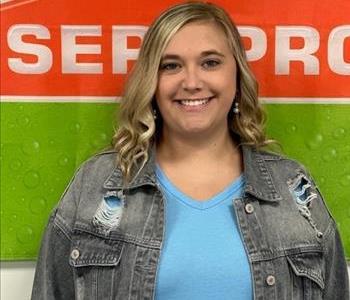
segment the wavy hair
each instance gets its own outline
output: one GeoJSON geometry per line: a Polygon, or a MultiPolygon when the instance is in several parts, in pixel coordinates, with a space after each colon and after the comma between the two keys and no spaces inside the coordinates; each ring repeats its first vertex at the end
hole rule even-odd
{"type": "Polygon", "coordinates": [[[231,110],[228,116],[228,122],[229,128],[234,136],[238,136],[240,143],[250,145],[257,148],[267,145],[272,142],[265,137],[264,129],[265,115],[258,100],[258,84],[248,65],[246,56],[238,30],[228,14],[221,8],[216,5],[202,2],[189,2],[174,6],[165,11],[152,23],[144,37],[137,61],[126,83],[124,96],[120,106],[119,121],[119,127],[113,138],[113,144],[118,154],[117,162],[122,172],[125,181],[129,182],[141,170],[148,159],[148,152],[150,147],[155,141],[162,129],[162,123],[158,116],[156,123],[153,117],[154,96],[157,86],[159,67],[162,55],[169,42],[179,29],[189,23],[199,21],[212,21],[219,25],[226,35],[228,44],[236,61],[237,67],[237,92],[235,101],[239,103],[240,115],[234,115],[231,110]]]}

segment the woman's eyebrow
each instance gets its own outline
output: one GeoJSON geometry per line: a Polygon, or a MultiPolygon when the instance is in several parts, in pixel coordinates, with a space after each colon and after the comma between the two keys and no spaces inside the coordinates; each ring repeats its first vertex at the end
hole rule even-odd
{"type": "MultiPolygon", "coordinates": [[[[211,55],[215,55],[223,57],[225,57],[226,56],[222,53],[216,50],[205,50],[207,51],[203,51],[200,53],[200,57],[205,57],[211,55]]],[[[162,60],[170,59],[174,59],[177,60],[181,59],[180,55],[169,53],[162,56],[162,60]]]]}
{"type": "Polygon", "coordinates": [[[202,52],[201,51],[201,56],[203,57],[211,55],[217,55],[223,57],[224,57],[226,56],[222,53],[216,50],[207,50],[202,52]]]}
{"type": "Polygon", "coordinates": [[[180,59],[180,56],[175,54],[164,54],[166,55],[162,56],[161,60],[172,59],[180,59]]]}

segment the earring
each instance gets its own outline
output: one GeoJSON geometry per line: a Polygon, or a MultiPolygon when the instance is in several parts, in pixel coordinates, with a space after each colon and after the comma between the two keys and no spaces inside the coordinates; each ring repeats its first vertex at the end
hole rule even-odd
{"type": "Polygon", "coordinates": [[[153,119],[156,120],[157,118],[157,113],[156,109],[153,109],[153,119]]]}
{"type": "Polygon", "coordinates": [[[234,103],[233,112],[235,114],[239,114],[240,113],[239,104],[236,100],[234,103]]]}

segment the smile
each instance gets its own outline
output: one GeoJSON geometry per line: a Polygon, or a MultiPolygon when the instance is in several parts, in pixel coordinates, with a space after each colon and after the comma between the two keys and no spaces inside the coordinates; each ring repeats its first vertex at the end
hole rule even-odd
{"type": "Polygon", "coordinates": [[[189,99],[182,100],[178,100],[178,101],[181,105],[188,106],[198,106],[207,104],[213,97],[209,97],[207,98],[189,99]]]}

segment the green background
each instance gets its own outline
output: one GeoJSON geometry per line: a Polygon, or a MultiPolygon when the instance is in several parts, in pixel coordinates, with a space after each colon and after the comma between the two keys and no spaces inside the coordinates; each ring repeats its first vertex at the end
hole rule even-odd
{"type": "MultiPolygon", "coordinates": [[[[116,114],[116,104],[76,103],[16,103],[2,102],[1,107],[1,260],[30,260],[36,258],[42,233],[51,210],[57,202],[77,167],[90,156],[109,145],[113,130],[113,125],[116,114]]],[[[301,162],[308,168],[319,186],[338,225],[348,259],[350,255],[350,126],[349,122],[350,105],[326,104],[265,104],[268,115],[267,130],[269,137],[276,139],[282,144],[284,153],[301,162]]]]}

